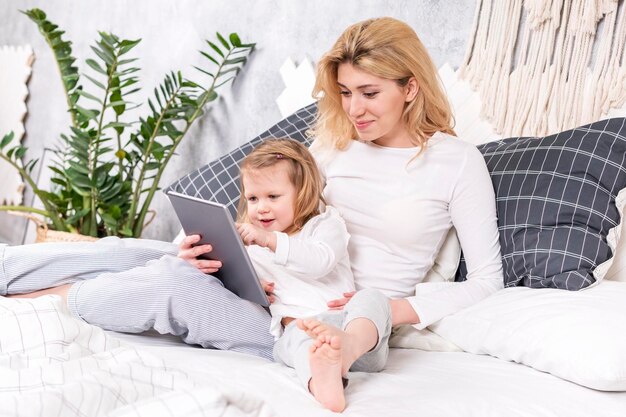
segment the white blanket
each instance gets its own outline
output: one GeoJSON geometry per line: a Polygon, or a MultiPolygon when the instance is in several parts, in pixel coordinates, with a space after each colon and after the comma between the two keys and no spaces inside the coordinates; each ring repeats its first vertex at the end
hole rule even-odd
{"type": "Polygon", "coordinates": [[[189,378],[186,372],[166,366],[163,360],[143,350],[129,345],[97,328],[72,317],[58,296],[47,296],[36,299],[9,299],[0,297],[0,416],[30,416],[39,415],[72,416],[252,416],[264,417],[274,415],[268,406],[258,398],[233,388],[217,388],[214,381],[199,383],[189,378]]]}

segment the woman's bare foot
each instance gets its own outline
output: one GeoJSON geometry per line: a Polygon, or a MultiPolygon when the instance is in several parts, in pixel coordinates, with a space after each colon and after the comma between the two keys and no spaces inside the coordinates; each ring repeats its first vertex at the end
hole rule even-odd
{"type": "Polygon", "coordinates": [[[309,352],[309,359],[311,371],[311,379],[309,385],[309,389],[316,399],[326,408],[334,412],[342,412],[345,408],[346,404],[342,379],[342,353],[341,338],[336,336],[322,335],[312,343],[309,352]]]}
{"type": "Polygon", "coordinates": [[[59,295],[63,299],[63,303],[67,301],[67,296],[69,289],[72,284],[66,284],[57,287],[40,290],[29,293],[8,295],[4,297],[11,298],[36,298],[41,296],[53,294],[54,295],[59,295]]]}

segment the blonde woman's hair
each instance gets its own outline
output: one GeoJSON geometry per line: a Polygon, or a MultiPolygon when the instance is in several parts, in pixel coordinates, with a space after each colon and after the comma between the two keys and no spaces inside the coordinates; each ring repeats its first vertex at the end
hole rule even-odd
{"type": "Polygon", "coordinates": [[[304,145],[294,140],[286,138],[266,140],[259,145],[247,156],[243,160],[240,166],[240,198],[238,208],[238,222],[249,222],[243,178],[251,172],[282,164],[287,171],[289,179],[295,188],[297,193],[294,205],[294,224],[285,231],[289,235],[300,230],[308,220],[320,213],[320,203],[324,202],[322,195],[323,185],[317,165],[311,154],[304,145]]]}
{"type": "Polygon", "coordinates": [[[439,79],[437,70],[426,49],[413,29],[405,23],[393,18],[384,17],[362,21],[347,28],[328,52],[319,60],[313,95],[318,101],[318,114],[314,127],[310,133],[319,142],[316,146],[344,149],[351,140],[358,138],[357,131],[343,109],[337,80],[339,64],[346,63],[375,76],[396,81],[402,87],[406,86],[412,76],[417,80],[418,91],[414,99],[406,104],[403,115],[404,121],[415,145],[424,149],[429,137],[438,131],[454,135],[452,111],[439,79]]]}

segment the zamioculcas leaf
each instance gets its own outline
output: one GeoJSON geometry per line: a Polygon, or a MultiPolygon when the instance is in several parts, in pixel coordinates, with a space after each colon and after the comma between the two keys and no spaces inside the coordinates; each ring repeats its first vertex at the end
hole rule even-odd
{"type": "Polygon", "coordinates": [[[16,151],[15,153],[15,157],[16,159],[20,159],[25,155],[27,150],[25,147],[19,146],[16,151]]]}
{"type": "Polygon", "coordinates": [[[207,53],[202,51],[200,51],[200,53],[214,63],[219,66],[220,65],[219,62],[207,53]]]}
{"type": "Polygon", "coordinates": [[[14,132],[12,131],[11,131],[3,137],[2,141],[0,143],[0,149],[4,148],[6,146],[13,140],[14,136],[14,132]]]}
{"type": "Polygon", "coordinates": [[[218,39],[222,44],[226,50],[230,50],[231,48],[231,46],[229,44],[219,32],[216,32],[216,35],[218,39]]]}
{"type": "Polygon", "coordinates": [[[224,57],[224,53],[222,52],[218,46],[211,42],[207,40],[208,45],[223,58],[224,57]]]}
{"type": "Polygon", "coordinates": [[[239,37],[236,33],[231,33],[229,36],[230,41],[232,44],[234,46],[239,48],[243,46],[239,37]]]}
{"type": "Polygon", "coordinates": [[[87,59],[85,62],[93,69],[97,72],[104,75],[107,75],[107,72],[103,69],[100,66],[95,60],[91,59],[87,59]]]}

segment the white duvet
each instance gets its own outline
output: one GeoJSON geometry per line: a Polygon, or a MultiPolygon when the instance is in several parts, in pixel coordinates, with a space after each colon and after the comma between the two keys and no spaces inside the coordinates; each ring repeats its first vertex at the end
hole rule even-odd
{"type": "Polygon", "coordinates": [[[265,403],[256,397],[237,390],[218,387],[210,381],[200,384],[192,379],[183,371],[166,366],[163,360],[141,349],[129,345],[95,327],[73,318],[57,296],[45,296],[33,300],[0,298],[0,416],[7,416],[168,416],[269,416],[273,414],[265,403]]]}
{"type": "MultiPolygon", "coordinates": [[[[609,337],[605,326],[591,332],[588,320],[615,324],[615,334],[624,334],[626,316],[599,317],[609,311],[623,311],[626,283],[599,286],[583,292],[573,293],[523,289],[502,291],[464,312],[449,318],[434,330],[467,350],[475,350],[480,355],[463,352],[429,352],[418,349],[392,349],[386,369],[376,374],[352,373],[346,393],[348,405],[343,415],[351,417],[493,417],[586,417],[591,416],[626,417],[626,392],[605,392],[581,386],[594,381],[608,369],[600,364],[612,364],[612,381],[619,382],[625,357],[621,336],[609,337]],[[506,311],[536,325],[512,326],[506,315],[506,311]],[[595,355],[580,356],[575,353],[595,345],[595,355]],[[496,329],[514,329],[509,337],[497,336],[496,329]],[[581,369],[586,379],[571,382],[581,369]],[[511,356],[507,352],[528,352],[524,357],[511,356]],[[544,364],[559,364],[560,368],[541,369],[544,364]],[[541,350],[529,350],[529,345],[543,345],[541,350]],[[557,339],[560,352],[548,341],[557,339]],[[483,353],[503,357],[498,359],[483,353]]],[[[33,300],[0,299],[0,416],[256,416],[315,417],[336,415],[320,407],[299,383],[293,369],[260,358],[233,352],[218,351],[186,345],[176,338],[151,334],[125,335],[103,331],[71,317],[57,296],[46,296],[33,300]]],[[[456,346],[425,333],[399,333],[395,346],[419,346],[423,349],[459,350],[456,346]]]]}

